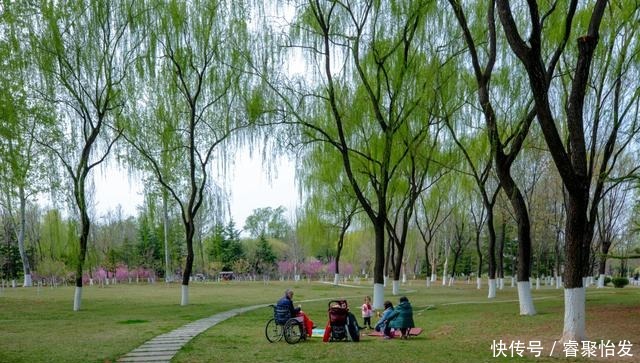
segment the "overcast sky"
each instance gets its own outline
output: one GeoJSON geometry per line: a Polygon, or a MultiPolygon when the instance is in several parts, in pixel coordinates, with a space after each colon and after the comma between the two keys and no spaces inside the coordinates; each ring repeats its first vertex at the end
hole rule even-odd
{"type": "MultiPolygon", "coordinates": [[[[294,163],[287,160],[281,160],[269,179],[263,169],[259,155],[250,159],[249,152],[239,153],[235,163],[236,167],[231,169],[227,186],[231,195],[231,213],[236,225],[239,229],[243,227],[246,219],[254,209],[268,207],[276,208],[281,205],[287,209],[287,217],[292,217],[298,203],[297,191],[294,179],[294,163]]],[[[96,214],[99,218],[109,211],[114,211],[120,204],[125,215],[136,215],[138,206],[142,204],[143,199],[141,185],[123,171],[111,170],[107,178],[98,168],[96,172],[96,214]]]]}

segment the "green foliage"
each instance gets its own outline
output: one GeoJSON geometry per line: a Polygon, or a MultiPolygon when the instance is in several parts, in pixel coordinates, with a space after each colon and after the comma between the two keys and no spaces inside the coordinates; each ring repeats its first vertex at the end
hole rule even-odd
{"type": "Polygon", "coordinates": [[[221,271],[236,271],[234,267],[238,261],[243,260],[245,256],[244,250],[239,238],[239,231],[235,229],[235,225],[233,221],[230,221],[226,227],[218,223],[214,228],[213,234],[209,239],[208,246],[208,253],[210,260],[221,264],[221,271]]]}
{"type": "Polygon", "coordinates": [[[264,235],[261,235],[258,240],[257,247],[251,263],[255,273],[261,274],[268,273],[272,271],[275,265],[277,258],[270,243],[264,235]]]}
{"type": "Polygon", "coordinates": [[[17,244],[10,244],[2,243],[0,246],[0,277],[4,279],[17,279],[21,273],[21,260],[19,250],[17,244]]]}
{"type": "Polygon", "coordinates": [[[136,246],[136,250],[137,256],[135,265],[153,269],[157,272],[161,272],[163,251],[161,241],[153,230],[150,222],[146,216],[142,216],[139,220],[138,240],[136,246]]]}
{"type": "Polygon", "coordinates": [[[59,281],[65,277],[70,269],[63,261],[57,260],[52,259],[47,257],[38,263],[36,271],[37,275],[44,279],[48,280],[50,284],[55,284],[55,281],[59,281]]]}
{"type": "Polygon", "coordinates": [[[261,236],[279,239],[283,239],[290,230],[289,224],[284,215],[286,210],[282,205],[274,209],[270,207],[260,208],[254,209],[251,215],[246,218],[244,229],[254,238],[261,236]]]}
{"type": "Polygon", "coordinates": [[[605,286],[609,284],[612,280],[611,277],[607,276],[605,276],[604,280],[604,284],[605,286]]]}
{"type": "Polygon", "coordinates": [[[615,288],[622,288],[627,285],[629,284],[629,282],[628,278],[624,277],[615,277],[611,279],[611,281],[615,288]]]}

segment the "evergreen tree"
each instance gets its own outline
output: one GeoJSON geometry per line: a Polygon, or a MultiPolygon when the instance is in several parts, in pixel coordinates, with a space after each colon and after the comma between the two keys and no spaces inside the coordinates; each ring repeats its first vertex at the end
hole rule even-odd
{"type": "Polygon", "coordinates": [[[277,258],[273,251],[272,247],[267,240],[263,233],[259,238],[257,249],[255,254],[253,263],[252,264],[255,272],[263,274],[265,273],[269,273],[275,264],[277,258]]]}
{"type": "Polygon", "coordinates": [[[138,233],[138,241],[136,246],[138,262],[138,265],[142,267],[155,269],[154,270],[159,273],[162,265],[162,248],[160,240],[151,227],[147,218],[143,216],[140,220],[140,227],[138,233]]]}
{"type": "Polygon", "coordinates": [[[235,229],[235,225],[232,220],[226,227],[221,224],[217,224],[214,228],[214,234],[210,243],[209,252],[210,259],[221,264],[223,271],[232,271],[235,263],[239,260],[244,258],[245,254],[244,250],[240,242],[239,235],[239,231],[235,229]]]}

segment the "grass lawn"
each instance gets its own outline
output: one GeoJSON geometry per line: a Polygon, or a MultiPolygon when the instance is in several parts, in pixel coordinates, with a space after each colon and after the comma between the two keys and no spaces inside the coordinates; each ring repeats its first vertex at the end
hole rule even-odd
{"type": "MultiPolygon", "coordinates": [[[[319,337],[292,346],[285,342],[269,343],[264,337],[264,327],[272,312],[270,308],[260,308],[223,321],[192,340],[174,357],[173,362],[294,362],[298,361],[331,362],[373,361],[384,362],[556,362],[573,361],[596,362],[640,362],[640,289],[632,287],[587,290],[587,331],[590,342],[612,341],[614,357],[603,357],[604,352],[597,348],[591,358],[565,358],[564,345],[555,342],[553,357],[548,357],[555,341],[560,338],[563,322],[563,291],[547,287],[532,291],[538,315],[531,317],[519,317],[516,288],[504,288],[492,302],[486,299],[486,289],[477,290],[474,285],[459,284],[453,287],[423,287],[423,282],[413,281],[402,287],[413,306],[416,325],[425,329],[421,335],[408,340],[387,340],[366,336],[358,343],[323,343],[319,337]],[[512,356],[509,345],[522,343],[525,357],[512,356]],[[620,341],[630,341],[630,357],[622,357],[620,341]],[[492,348],[493,342],[504,343],[506,357],[493,357],[501,350],[492,348]],[[535,358],[529,350],[535,342],[540,342],[541,356],[535,358]]],[[[287,283],[283,282],[232,282],[207,284],[193,283],[190,287],[190,306],[180,307],[180,285],[176,284],[91,286],[84,289],[82,311],[72,312],[73,288],[6,288],[0,292],[0,362],[111,362],[155,336],[172,330],[189,322],[238,307],[274,303],[288,286],[295,289],[294,302],[301,305],[320,328],[327,322],[327,303],[330,299],[346,298],[361,323],[359,308],[364,296],[373,294],[371,286],[337,287],[316,282],[287,283]]],[[[397,304],[399,296],[392,296],[389,288],[386,298],[397,304]]],[[[580,344],[576,352],[578,357],[586,351],[580,344]]]]}

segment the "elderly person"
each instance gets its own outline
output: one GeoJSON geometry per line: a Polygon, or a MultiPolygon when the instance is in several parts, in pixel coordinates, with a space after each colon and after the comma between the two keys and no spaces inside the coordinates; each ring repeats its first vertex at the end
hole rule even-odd
{"type": "Polygon", "coordinates": [[[289,317],[296,317],[300,311],[300,307],[295,308],[292,300],[294,294],[291,289],[286,289],[283,297],[279,299],[276,305],[279,311],[289,311],[289,317]]]}
{"type": "Polygon", "coordinates": [[[308,336],[311,336],[314,325],[313,321],[309,319],[307,315],[302,311],[300,306],[294,308],[293,299],[294,292],[290,289],[286,289],[283,297],[279,299],[276,305],[276,311],[281,312],[289,311],[284,320],[294,317],[298,318],[298,320],[303,322],[305,327],[306,332],[308,336]]]}

